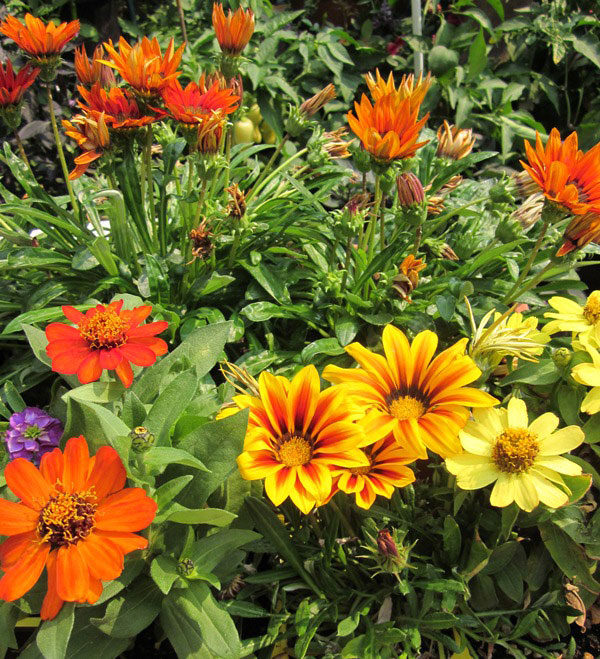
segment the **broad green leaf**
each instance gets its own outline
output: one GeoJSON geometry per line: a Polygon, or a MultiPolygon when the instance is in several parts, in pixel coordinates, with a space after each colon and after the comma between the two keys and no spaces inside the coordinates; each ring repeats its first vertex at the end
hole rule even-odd
{"type": "Polygon", "coordinates": [[[224,529],[195,542],[190,549],[186,557],[192,560],[199,570],[206,572],[211,572],[221,561],[226,560],[229,553],[252,541],[259,539],[261,536],[253,531],[242,529],[224,529]]]}
{"type": "Polygon", "coordinates": [[[479,33],[469,47],[468,66],[468,74],[467,79],[471,80],[478,76],[487,66],[486,44],[482,28],[480,28],[479,33]]]}
{"type": "Polygon", "coordinates": [[[443,538],[444,557],[447,564],[454,566],[458,560],[460,554],[461,544],[461,533],[460,528],[454,518],[448,514],[444,519],[443,538]]]}
{"type": "Polygon", "coordinates": [[[158,509],[161,510],[175,498],[187,485],[193,478],[193,475],[189,474],[169,480],[159,487],[154,494],[154,498],[158,505],[158,509]]]}
{"type": "Polygon", "coordinates": [[[191,467],[205,472],[208,471],[204,464],[189,452],[181,448],[163,447],[158,447],[154,446],[147,453],[143,455],[143,460],[146,465],[154,467],[160,467],[164,468],[170,464],[179,464],[191,467]]]}
{"type": "Polygon", "coordinates": [[[168,521],[185,524],[205,524],[222,527],[231,523],[237,516],[227,511],[215,508],[188,509],[175,502],[164,511],[164,515],[168,521]]]}
{"type": "Polygon", "coordinates": [[[516,383],[522,383],[540,385],[552,384],[561,378],[561,373],[550,358],[545,360],[541,360],[537,363],[529,363],[519,367],[500,380],[500,385],[503,386],[516,383]]]}
{"type": "Polygon", "coordinates": [[[86,402],[99,403],[99,404],[112,402],[121,398],[125,390],[121,382],[107,381],[97,381],[77,387],[63,394],[62,399],[66,402],[71,398],[86,402]]]}
{"type": "Polygon", "coordinates": [[[164,595],[168,595],[173,585],[180,577],[177,567],[177,561],[173,558],[164,554],[160,554],[159,556],[155,557],[150,566],[150,575],[160,590],[164,595]]]}
{"type": "Polygon", "coordinates": [[[70,603],[65,603],[57,616],[51,620],[44,621],[41,625],[36,636],[36,643],[38,648],[43,655],[45,659],[64,659],[74,623],[74,604],[70,603]]]}
{"type": "Polygon", "coordinates": [[[104,659],[113,659],[119,656],[130,644],[130,638],[122,638],[110,637],[102,632],[90,622],[90,617],[94,615],[94,609],[80,607],[75,610],[75,619],[66,654],[67,659],[89,659],[93,657],[100,657],[104,659]]]}
{"type": "Polygon", "coordinates": [[[174,649],[179,659],[214,659],[214,655],[203,642],[201,630],[196,620],[183,613],[176,597],[171,594],[163,600],[160,622],[163,629],[174,649]]]}
{"type": "Polygon", "coordinates": [[[124,570],[118,578],[105,584],[101,596],[95,605],[100,605],[109,600],[125,588],[140,574],[146,563],[142,558],[131,558],[132,556],[140,554],[134,553],[125,557],[125,563],[124,570]]]}
{"type": "Polygon", "coordinates": [[[2,392],[3,398],[9,406],[14,412],[21,412],[27,405],[19,393],[12,381],[10,381],[5,382],[2,392]]]}

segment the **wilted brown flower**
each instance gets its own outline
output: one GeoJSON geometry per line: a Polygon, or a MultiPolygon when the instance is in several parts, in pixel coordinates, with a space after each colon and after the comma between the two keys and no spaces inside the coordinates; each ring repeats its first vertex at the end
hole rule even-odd
{"type": "Polygon", "coordinates": [[[301,114],[308,118],[313,116],[329,102],[335,98],[336,94],[334,85],[330,83],[316,94],[302,103],[299,109],[301,114]]]}
{"type": "Polygon", "coordinates": [[[345,208],[353,215],[365,209],[369,205],[371,198],[370,194],[365,192],[366,193],[358,193],[352,196],[348,202],[346,203],[345,208]]]}
{"type": "Polygon", "coordinates": [[[440,215],[444,209],[445,205],[444,198],[445,197],[437,195],[428,198],[427,203],[427,216],[434,217],[440,215]]]}
{"type": "Polygon", "coordinates": [[[202,260],[206,259],[212,251],[213,245],[210,237],[214,235],[209,231],[206,219],[203,219],[199,226],[189,232],[189,238],[192,242],[192,259],[188,264],[193,263],[198,258],[202,260]]]}
{"type": "Polygon", "coordinates": [[[350,157],[350,153],[348,149],[353,140],[346,141],[343,138],[347,136],[349,131],[342,127],[334,131],[326,132],[322,135],[325,141],[323,147],[328,156],[333,159],[342,159],[350,157]]]}
{"type": "Polygon", "coordinates": [[[423,186],[419,178],[413,172],[410,172],[399,175],[396,180],[398,193],[398,203],[405,208],[409,208],[424,202],[425,198],[425,194],[423,186]]]}
{"type": "Polygon", "coordinates": [[[450,125],[445,119],[443,125],[438,128],[437,135],[438,141],[437,156],[457,160],[464,158],[472,151],[476,139],[472,136],[472,129],[460,129],[458,126],[450,125]]]}
{"type": "Polygon", "coordinates": [[[441,257],[448,260],[458,261],[459,258],[450,245],[444,243],[441,249],[441,257]]]}
{"type": "Polygon", "coordinates": [[[523,199],[527,199],[533,195],[539,193],[539,186],[531,177],[528,172],[522,171],[512,175],[511,177],[514,188],[519,197],[523,199]]]}
{"type": "Polygon", "coordinates": [[[410,301],[410,295],[414,289],[418,286],[419,278],[419,272],[423,270],[426,266],[422,259],[416,259],[414,255],[410,254],[405,258],[400,266],[400,272],[394,277],[392,286],[405,301],[410,301]]]}
{"type": "Polygon", "coordinates": [[[230,217],[237,219],[241,218],[246,213],[246,204],[245,195],[236,182],[229,187],[226,190],[231,198],[227,206],[227,212],[230,217]]]}
{"type": "Polygon", "coordinates": [[[542,192],[537,192],[525,199],[521,206],[511,213],[511,218],[517,220],[524,229],[528,229],[540,219],[544,203],[544,196],[542,192]]]}
{"type": "MultiPolygon", "coordinates": [[[[462,175],[455,175],[448,180],[438,191],[436,195],[429,197],[427,201],[427,212],[428,216],[437,216],[444,210],[445,204],[445,196],[447,195],[455,189],[462,183],[463,179],[462,175]]],[[[426,186],[425,191],[429,190],[431,186],[426,186]]]]}

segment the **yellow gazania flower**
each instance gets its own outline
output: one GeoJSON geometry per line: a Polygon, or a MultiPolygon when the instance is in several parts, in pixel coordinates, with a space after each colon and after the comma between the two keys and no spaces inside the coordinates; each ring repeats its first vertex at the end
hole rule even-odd
{"type": "Polygon", "coordinates": [[[568,502],[567,489],[559,474],[581,475],[581,467],[560,455],[577,447],[583,442],[585,435],[579,427],[571,426],[557,430],[559,418],[551,413],[545,413],[529,424],[526,404],[521,399],[511,398],[506,409],[501,408],[477,410],[473,413],[474,419],[468,422],[460,434],[460,440],[465,452],[446,459],[446,468],[457,477],[457,485],[464,490],[478,489],[495,482],[490,499],[492,506],[504,507],[515,501],[522,510],[530,512],[541,502],[554,509],[568,502]]]}
{"type": "Polygon", "coordinates": [[[574,342],[574,348],[586,350],[592,358],[592,363],[580,363],[572,368],[571,375],[576,382],[593,388],[587,394],[581,404],[581,411],[588,414],[594,414],[600,411],[600,353],[596,346],[592,345],[585,336],[581,336],[579,342],[574,342]]]}
{"type": "Polygon", "coordinates": [[[499,401],[483,391],[464,386],[478,379],[481,372],[472,359],[464,354],[467,339],[463,339],[434,358],[438,342],[437,334],[425,330],[416,336],[411,345],[402,331],[388,324],[384,329],[382,337],[385,357],[374,353],[357,343],[347,346],[346,350],[363,368],[347,369],[329,365],[324,369],[323,378],[335,383],[347,383],[353,401],[367,411],[366,420],[377,433],[394,437],[397,442],[421,458],[427,458],[426,448],[445,457],[460,451],[458,433],[469,417],[469,407],[485,407],[494,405],[499,401]]]}
{"type": "MultiPolygon", "coordinates": [[[[284,377],[263,372],[258,379],[260,396],[240,395],[233,397],[238,409],[249,408],[249,422],[244,444],[244,451],[237,460],[242,477],[247,480],[265,479],[265,492],[274,505],[280,505],[288,496],[303,513],[308,513],[316,505],[329,497],[333,486],[332,469],[342,467],[360,467],[370,465],[360,448],[382,438],[374,432],[367,436],[361,426],[355,423],[362,415],[361,411],[351,404],[343,387],[332,387],[321,392],[319,376],[314,366],[306,366],[290,381],[284,377]]],[[[237,410],[223,410],[219,417],[228,416],[237,410]]]]}
{"type": "Polygon", "coordinates": [[[554,296],[549,299],[549,305],[559,313],[546,312],[543,316],[555,319],[545,325],[544,332],[550,334],[560,331],[569,331],[577,335],[589,335],[598,343],[600,343],[600,290],[595,290],[588,297],[584,307],[572,300],[564,297],[554,296]]]}
{"type": "Polygon", "coordinates": [[[370,73],[364,77],[374,102],[389,94],[396,94],[401,101],[409,97],[411,111],[419,109],[432,82],[431,74],[429,72],[425,79],[420,75],[416,82],[413,74],[408,75],[403,75],[397,89],[391,71],[386,81],[376,68],[376,78],[370,73]]]}

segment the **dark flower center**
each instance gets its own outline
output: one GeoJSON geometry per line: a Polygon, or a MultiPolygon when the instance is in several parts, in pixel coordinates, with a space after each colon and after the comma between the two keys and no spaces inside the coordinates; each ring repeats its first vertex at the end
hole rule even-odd
{"type": "Polygon", "coordinates": [[[50,499],[41,511],[37,528],[38,535],[42,541],[49,542],[53,549],[74,544],[86,538],[95,527],[95,515],[97,507],[96,498],[92,491],[70,494],[58,493],[50,499]]]}

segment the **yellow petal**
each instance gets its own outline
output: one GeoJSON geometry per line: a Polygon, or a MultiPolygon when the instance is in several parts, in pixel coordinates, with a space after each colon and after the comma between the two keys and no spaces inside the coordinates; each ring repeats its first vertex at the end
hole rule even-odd
{"type": "Polygon", "coordinates": [[[512,428],[527,428],[529,424],[528,419],[526,403],[521,399],[513,397],[510,400],[507,407],[508,417],[508,426],[512,428]]]}
{"type": "Polygon", "coordinates": [[[515,500],[518,506],[523,510],[527,512],[530,512],[539,505],[539,499],[534,482],[531,476],[526,473],[521,473],[515,479],[515,500]]]}
{"type": "Polygon", "coordinates": [[[538,441],[539,451],[539,456],[546,456],[559,455],[570,451],[580,445],[585,440],[585,435],[581,428],[574,426],[569,426],[559,430],[547,437],[543,438],[538,441]]]}
{"type": "Polygon", "coordinates": [[[581,466],[564,457],[553,455],[547,456],[538,457],[535,462],[535,466],[541,466],[563,474],[572,475],[579,475],[583,472],[581,466]]]}
{"type": "Polygon", "coordinates": [[[568,499],[568,495],[544,478],[533,472],[528,474],[533,482],[537,493],[541,502],[552,508],[557,508],[567,503],[568,499]]]}
{"type": "Polygon", "coordinates": [[[516,493],[515,474],[500,473],[500,474],[495,484],[490,497],[490,502],[492,506],[500,507],[504,507],[510,504],[515,500],[516,493]]]}
{"type": "Polygon", "coordinates": [[[529,426],[528,430],[539,438],[543,438],[548,436],[554,432],[558,426],[559,422],[559,418],[555,414],[548,412],[535,419],[529,426]]]}
{"type": "Polygon", "coordinates": [[[486,439],[482,439],[469,433],[465,430],[460,431],[459,436],[460,441],[464,449],[470,453],[480,456],[491,456],[492,450],[492,442],[486,439]]]}
{"type": "Polygon", "coordinates": [[[571,374],[574,380],[578,383],[593,387],[600,387],[600,370],[592,364],[586,363],[582,363],[575,366],[572,370],[571,374]]]}
{"type": "Polygon", "coordinates": [[[600,387],[595,387],[588,392],[582,403],[581,407],[581,411],[591,415],[596,413],[600,411],[600,387]]]}
{"type": "MultiPolygon", "coordinates": [[[[461,489],[470,490],[478,489],[488,485],[497,479],[500,473],[496,467],[491,462],[475,464],[466,468],[464,465],[457,475],[457,484],[461,489]]],[[[457,466],[455,462],[452,469],[456,469],[457,466]]],[[[452,459],[448,458],[446,463],[452,459]]],[[[464,456],[457,456],[459,459],[464,456]]]]}

